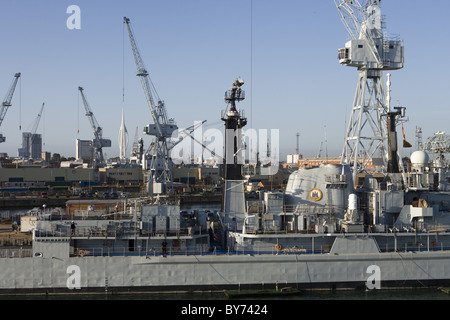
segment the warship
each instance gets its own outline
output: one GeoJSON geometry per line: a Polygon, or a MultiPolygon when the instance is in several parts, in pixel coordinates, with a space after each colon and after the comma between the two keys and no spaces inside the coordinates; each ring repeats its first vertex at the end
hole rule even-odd
{"type": "MultiPolygon", "coordinates": [[[[364,145],[361,122],[350,121],[340,165],[325,162],[320,166],[299,168],[290,175],[285,192],[273,191],[260,192],[259,200],[245,198],[243,170],[245,163],[241,157],[242,128],[248,123],[236,104],[244,99],[243,80],[237,79],[230,90],[225,93],[227,108],[221,115],[228,133],[225,137],[225,153],[221,170],[223,181],[223,200],[221,210],[202,210],[184,211],[168,196],[160,195],[140,201],[130,201],[122,210],[96,211],[93,207],[66,215],[38,214],[26,217],[32,237],[32,249],[18,248],[3,250],[0,260],[0,293],[175,292],[269,289],[284,287],[303,289],[373,289],[450,286],[450,179],[449,164],[444,155],[449,152],[447,134],[440,132],[426,142],[423,150],[412,152],[410,165],[404,164],[399,155],[396,127],[405,114],[405,107],[390,108],[390,74],[386,88],[382,80],[382,70],[394,70],[402,67],[403,55],[402,41],[386,40],[364,24],[357,38],[349,41],[339,54],[341,64],[358,66],[363,87],[357,90],[352,118],[358,118],[355,113],[377,113],[376,131],[368,147],[377,146],[374,151],[357,149],[364,145]],[[366,89],[380,96],[375,99],[363,98],[366,89]],[[372,154],[368,162],[362,156],[372,154]],[[365,54],[374,59],[361,58],[365,54]],[[374,48],[363,47],[372,43],[374,48]]],[[[336,5],[341,11],[357,5],[359,1],[342,1],[336,5]]],[[[374,8],[378,8],[380,1],[368,1],[374,8]]]]}
{"type": "MultiPolygon", "coordinates": [[[[87,210],[79,210],[70,215],[55,215],[38,213],[27,217],[32,235],[32,249],[15,248],[2,251],[0,281],[0,293],[149,292],[182,292],[272,288],[281,286],[308,289],[428,287],[450,285],[450,196],[448,164],[442,156],[432,163],[424,150],[412,153],[410,171],[404,173],[390,172],[383,176],[363,174],[361,186],[353,183],[351,166],[327,164],[313,168],[301,168],[291,174],[285,192],[264,192],[259,200],[245,200],[242,166],[236,158],[237,139],[231,139],[232,161],[224,162],[221,169],[224,179],[223,211],[203,210],[183,211],[167,197],[161,196],[146,201],[131,203],[119,212],[97,211],[92,207],[87,210]]],[[[240,94],[242,82],[237,81],[227,96],[232,104],[224,119],[227,129],[239,131],[246,123],[234,103],[240,94]]]]}

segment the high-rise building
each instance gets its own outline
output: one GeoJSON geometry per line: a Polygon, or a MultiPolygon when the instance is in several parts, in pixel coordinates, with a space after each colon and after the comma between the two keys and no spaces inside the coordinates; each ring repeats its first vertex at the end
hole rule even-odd
{"type": "Polygon", "coordinates": [[[76,160],[83,160],[92,161],[94,154],[94,149],[91,140],[83,140],[77,139],[76,142],[76,160]]]}
{"type": "Polygon", "coordinates": [[[33,159],[31,160],[39,159],[41,158],[42,146],[42,136],[39,134],[33,134],[29,132],[23,132],[22,135],[22,148],[18,148],[18,156],[23,158],[26,159],[33,159]]]}

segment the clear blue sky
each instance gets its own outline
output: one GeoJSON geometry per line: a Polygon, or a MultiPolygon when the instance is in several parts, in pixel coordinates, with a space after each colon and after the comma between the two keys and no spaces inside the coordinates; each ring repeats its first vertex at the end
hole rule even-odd
{"type": "MultiPolygon", "coordinates": [[[[281,160],[288,153],[295,153],[296,132],[300,132],[300,152],[305,156],[315,156],[326,131],[328,156],[338,156],[342,149],[345,127],[352,103],[357,80],[357,70],[339,65],[337,58],[337,49],[343,47],[348,36],[332,0],[281,0],[277,1],[253,0],[253,13],[250,0],[167,0],[163,1],[149,0],[110,1],[102,0],[77,1],[53,0],[38,1],[24,0],[0,0],[0,37],[2,45],[0,53],[0,97],[4,97],[16,72],[22,72],[22,79],[0,130],[8,140],[0,146],[0,151],[15,157],[21,144],[21,132],[31,129],[43,102],[47,104],[38,130],[43,136],[43,150],[68,156],[75,156],[75,139],[92,139],[92,132],[77,89],[81,85],[105,136],[112,140],[113,146],[104,150],[108,157],[118,156],[118,134],[123,106],[131,144],[138,125],[139,136],[144,138],[147,147],[152,138],[141,134],[143,126],[152,122],[149,110],[135,68],[128,37],[124,32],[123,16],[130,18],[141,53],[160,97],[165,100],[169,117],[174,118],[180,127],[188,127],[198,120],[206,120],[210,127],[220,127],[220,111],[226,107],[222,96],[239,75],[245,80],[246,100],[240,104],[253,127],[259,129],[280,129],[280,148],[281,160]],[[74,4],[81,8],[81,30],[70,30],[66,27],[67,7],[74,4]],[[125,103],[121,103],[123,86],[125,90],[125,103]]],[[[392,72],[392,104],[406,106],[409,120],[405,125],[407,139],[414,145],[415,126],[422,126],[424,140],[440,129],[449,132],[450,115],[448,98],[449,84],[450,22],[448,18],[450,3],[446,0],[422,1],[384,0],[381,13],[387,16],[387,32],[400,35],[405,43],[405,69],[392,72]]]]}

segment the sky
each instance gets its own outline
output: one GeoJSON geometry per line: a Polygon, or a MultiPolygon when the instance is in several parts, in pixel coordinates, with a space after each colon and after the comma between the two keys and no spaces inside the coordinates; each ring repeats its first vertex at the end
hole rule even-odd
{"type": "MultiPolygon", "coordinates": [[[[67,157],[75,156],[75,139],[89,140],[94,137],[77,87],[82,87],[92,110],[103,131],[103,137],[112,139],[112,147],[103,149],[108,158],[119,156],[118,136],[123,108],[129,136],[129,151],[137,129],[147,148],[152,138],[142,134],[143,127],[153,122],[136,70],[129,40],[123,22],[124,15],[129,18],[143,59],[160,98],[165,101],[169,118],[174,118],[180,128],[190,127],[196,121],[206,120],[206,128],[222,128],[221,113],[226,107],[223,97],[238,76],[245,81],[246,100],[238,104],[248,119],[248,127],[259,129],[279,129],[280,160],[285,160],[286,154],[295,153],[298,131],[300,152],[305,157],[316,156],[322,142],[322,155],[339,156],[342,150],[346,126],[350,113],[358,77],[357,69],[340,65],[337,59],[337,50],[343,47],[349,36],[340,18],[333,0],[239,0],[111,0],[41,0],[0,0],[0,42],[0,98],[5,97],[16,72],[22,73],[10,107],[0,128],[7,141],[0,145],[0,151],[16,157],[21,144],[22,132],[30,131],[44,102],[45,107],[37,132],[43,135],[43,151],[60,154],[67,157]],[[73,14],[66,11],[71,4],[80,7],[81,29],[69,29],[66,24],[73,14]]],[[[407,140],[414,145],[416,125],[422,128],[424,141],[438,131],[449,131],[450,112],[448,96],[450,66],[447,62],[450,49],[450,21],[448,17],[450,2],[446,0],[419,1],[385,0],[381,4],[387,23],[386,31],[400,36],[405,46],[405,68],[391,72],[392,104],[404,106],[409,120],[403,123],[407,140]]],[[[407,156],[415,149],[402,150],[407,156]]]]}

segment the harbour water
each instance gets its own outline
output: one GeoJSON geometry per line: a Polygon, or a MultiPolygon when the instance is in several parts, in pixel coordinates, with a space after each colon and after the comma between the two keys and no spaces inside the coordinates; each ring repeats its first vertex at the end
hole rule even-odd
{"type": "Polygon", "coordinates": [[[142,305],[148,310],[157,311],[167,319],[195,318],[222,319],[234,318],[249,319],[255,318],[274,319],[292,318],[294,315],[299,316],[305,312],[315,315],[338,314],[346,310],[352,310],[361,316],[370,312],[383,315],[400,308],[403,316],[415,316],[418,308],[426,302],[427,306],[445,307],[450,299],[450,295],[435,289],[416,289],[414,290],[373,290],[369,291],[305,292],[300,296],[280,297],[270,297],[242,299],[226,299],[225,294],[119,294],[41,295],[2,296],[0,298],[12,306],[15,304],[41,307],[46,305],[50,307],[56,303],[61,307],[71,308],[75,306],[82,306],[90,316],[117,316],[116,310],[142,310],[142,305]]]}
{"type": "MultiPolygon", "coordinates": [[[[301,301],[330,300],[362,300],[366,301],[383,300],[395,300],[399,301],[404,300],[422,300],[443,301],[450,300],[450,294],[445,293],[437,288],[424,288],[426,289],[376,290],[368,290],[320,291],[303,291],[300,295],[280,297],[270,296],[258,297],[258,301],[301,301]]],[[[101,300],[126,300],[130,301],[135,300],[160,301],[207,301],[211,302],[218,301],[255,301],[255,298],[244,298],[229,300],[222,293],[166,294],[144,293],[116,294],[104,292],[106,293],[86,294],[24,295],[4,295],[0,296],[0,300],[101,300]]]]}
{"type": "MultiPolygon", "coordinates": [[[[389,290],[377,290],[319,291],[302,291],[301,295],[277,297],[271,296],[259,297],[257,302],[253,298],[234,300],[228,300],[223,293],[183,294],[169,294],[141,293],[119,294],[108,292],[93,294],[63,294],[35,295],[31,294],[17,295],[0,295],[0,300],[31,301],[31,300],[38,301],[148,301],[155,304],[162,303],[171,303],[175,301],[179,307],[191,303],[206,303],[209,305],[220,304],[240,301],[244,303],[268,303],[274,305],[275,309],[280,302],[283,306],[291,307],[298,301],[374,301],[380,300],[387,301],[423,300],[432,301],[443,301],[450,300],[450,295],[443,292],[436,288],[426,288],[421,289],[389,290]]],[[[197,205],[195,206],[186,206],[181,209],[188,211],[195,210],[219,210],[221,205],[197,205]]],[[[26,210],[15,210],[7,212],[13,216],[23,215],[26,210]]]]}

